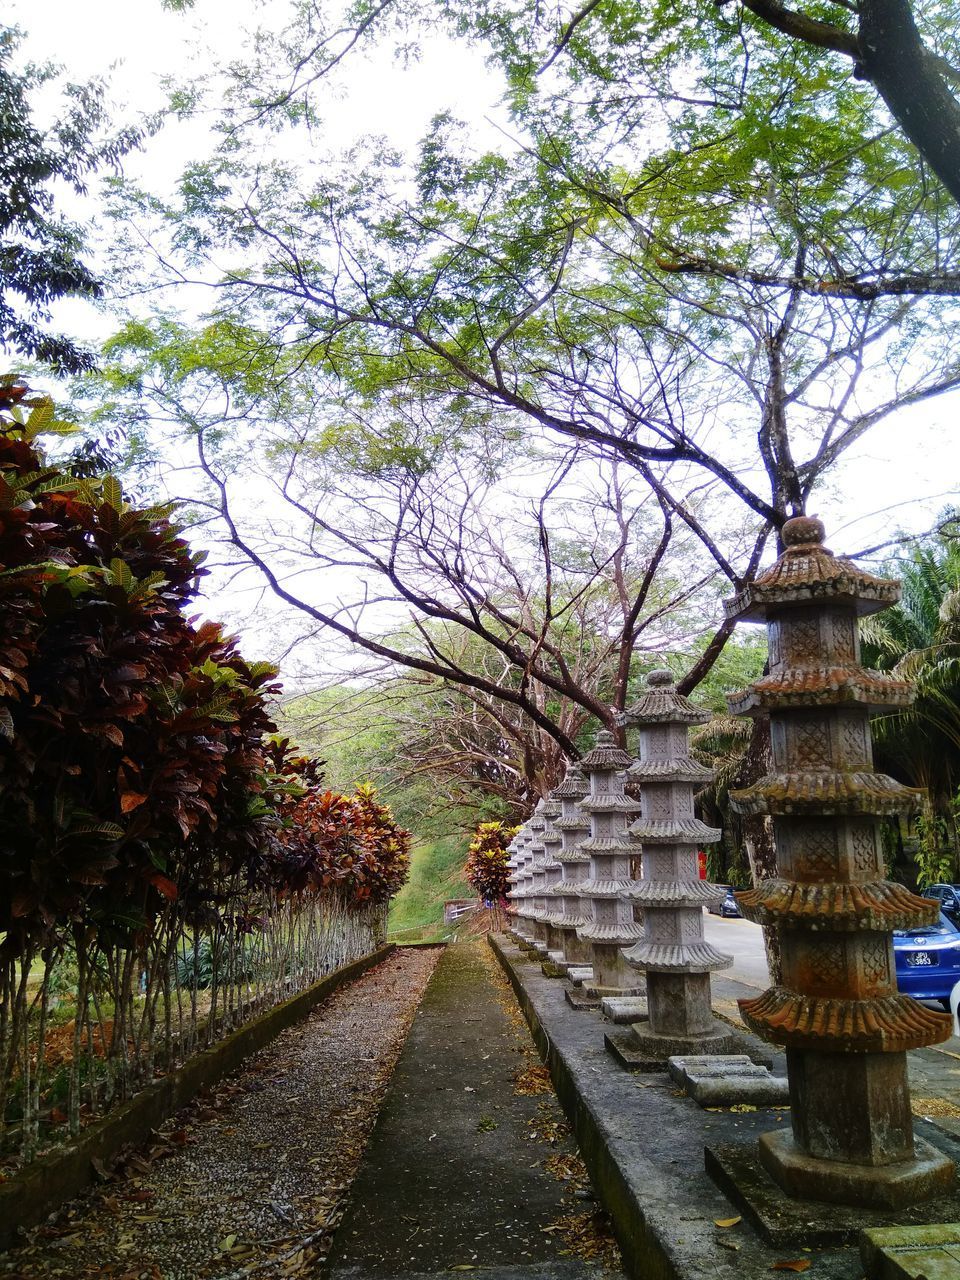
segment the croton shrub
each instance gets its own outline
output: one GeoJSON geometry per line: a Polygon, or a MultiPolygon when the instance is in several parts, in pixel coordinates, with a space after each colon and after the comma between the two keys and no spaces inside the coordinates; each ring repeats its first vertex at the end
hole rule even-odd
{"type": "Polygon", "coordinates": [[[298,795],[290,795],[280,808],[284,819],[271,859],[273,884],[281,893],[328,892],[333,890],[352,903],[382,903],[397,892],[407,878],[410,862],[410,833],[397,825],[388,807],[377,802],[369,785],[358,786],[353,796],[337,795],[315,783],[298,795]]]}
{"type": "Polygon", "coordinates": [[[479,823],[468,849],[468,857],[465,869],[465,878],[482,899],[496,903],[506,897],[509,887],[507,878],[509,873],[507,847],[519,829],[499,822],[479,823]]]}
{"type": "Polygon", "coordinates": [[[8,957],[65,927],[137,932],[172,901],[195,914],[222,907],[227,885],[262,883],[282,892],[335,887],[359,901],[384,899],[406,875],[409,838],[365,789],[348,798],[325,792],[315,765],[293,763],[288,745],[274,743],[269,701],[277,694],[276,671],[269,663],[248,663],[217,623],[196,624],[187,614],[204,569],[172,520],[172,507],[135,508],[125,501],[117,478],[79,479],[46,460],[37,440],[44,432],[65,433],[50,401],[10,378],[0,380],[0,933],[8,957]]]}

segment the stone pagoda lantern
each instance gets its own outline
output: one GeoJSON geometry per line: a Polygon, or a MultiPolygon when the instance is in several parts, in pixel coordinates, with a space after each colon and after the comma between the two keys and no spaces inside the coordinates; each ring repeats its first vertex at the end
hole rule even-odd
{"type": "Polygon", "coordinates": [[[690,758],[688,751],[688,727],[708,721],[711,713],[696,707],[676,690],[670,671],[658,670],[649,674],[646,688],[637,703],[623,713],[622,723],[639,727],[639,758],[628,771],[628,780],[639,787],[643,815],[629,829],[643,847],[642,879],[629,890],[629,896],[643,906],[644,937],[623,955],[630,966],[646,971],[648,1022],[634,1025],[632,1049],[650,1065],[674,1055],[741,1052],[743,1047],[728,1025],[717,1020],[712,1013],[710,972],[731,965],[734,958],[717,951],[703,939],[703,906],[720,901],[725,892],[699,878],[698,848],[720,839],[721,832],[702,823],[694,814],[694,793],[712,778],[711,771],[690,758]]]}
{"type": "Polygon", "coordinates": [[[527,946],[532,943],[533,933],[533,925],[530,916],[531,909],[530,890],[532,883],[529,822],[523,824],[515,838],[517,864],[514,879],[514,888],[511,896],[516,934],[522,945],[527,946]]]}
{"type": "Polygon", "coordinates": [[[621,948],[631,945],[642,937],[643,926],[634,920],[632,903],[627,896],[636,885],[631,876],[631,859],[640,856],[640,845],[628,832],[629,820],[639,812],[639,804],[626,795],[624,769],[632,763],[632,757],[616,746],[611,732],[602,729],[597,735],[596,746],[580,761],[591,788],[579,807],[590,819],[590,834],[580,847],[590,858],[589,876],[579,886],[581,905],[586,922],[577,928],[577,937],[590,946],[593,981],[586,990],[588,996],[595,998],[639,993],[641,989],[634,973],[623,959],[621,948]]]}
{"type": "Polygon", "coordinates": [[[516,894],[519,877],[520,852],[518,842],[522,828],[519,828],[507,846],[507,882],[509,886],[506,896],[507,902],[506,910],[508,922],[506,926],[506,931],[515,937],[519,936],[518,924],[516,916],[518,901],[516,894]]]}
{"type": "Polygon", "coordinates": [[[546,848],[543,840],[546,824],[544,816],[544,801],[540,799],[529,821],[530,835],[529,851],[531,855],[530,869],[532,880],[529,890],[529,904],[528,919],[532,921],[533,931],[531,942],[533,947],[541,956],[545,956],[547,952],[546,900],[544,896],[547,875],[546,862],[546,848]]]}
{"type": "Polygon", "coordinates": [[[872,709],[907,706],[913,695],[908,683],[861,667],[857,617],[883,610],[899,599],[899,583],[874,577],[823,547],[824,527],[818,519],[797,516],[782,526],[783,553],[773,566],[726,604],[729,618],[767,623],[770,673],[728,701],[734,714],[770,717],[773,773],[730,797],[737,813],[772,817],[777,854],[777,876],[736,895],[747,918],[780,931],[783,983],[740,1003],[743,1019],[758,1036],[786,1047],[793,1130],[764,1134],[759,1141],[759,1160],[778,1185],[793,1197],[895,1209],[939,1195],[952,1187],[953,1162],[913,1133],[906,1052],[948,1038],[952,1019],[897,992],[891,933],[935,923],[940,906],[885,880],[879,817],[913,810],[920,794],[873,770],[869,715],[872,709]]]}
{"type": "Polygon", "coordinates": [[[590,855],[579,847],[590,831],[590,822],[578,805],[590,789],[579,763],[573,763],[568,768],[563,781],[551,794],[560,801],[561,814],[553,822],[560,835],[560,847],[555,856],[562,869],[561,879],[551,890],[555,904],[553,922],[557,931],[562,959],[557,962],[560,967],[567,969],[572,966],[588,967],[591,959],[590,945],[577,937],[577,929],[588,923],[578,888],[589,875],[590,855]]]}
{"type": "MultiPolygon", "coordinates": [[[[545,823],[543,842],[545,851],[544,864],[546,873],[543,898],[544,910],[543,923],[546,931],[547,959],[554,966],[563,959],[561,947],[561,936],[557,926],[558,914],[558,903],[554,894],[562,876],[563,868],[557,857],[562,841],[561,833],[556,827],[556,821],[561,815],[561,806],[553,790],[544,802],[543,815],[545,823]]],[[[545,972],[549,966],[545,964],[545,972]]]]}

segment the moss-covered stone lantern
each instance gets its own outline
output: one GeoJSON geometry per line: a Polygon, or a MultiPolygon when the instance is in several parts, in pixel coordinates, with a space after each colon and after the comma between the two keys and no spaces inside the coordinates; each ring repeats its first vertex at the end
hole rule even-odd
{"type": "Polygon", "coordinates": [[[900,1207],[941,1194],[953,1184],[954,1166],[948,1158],[913,1134],[906,1051],[940,1042],[950,1034],[951,1019],[897,992],[891,933],[935,923],[939,905],[885,880],[879,819],[915,808],[919,794],[873,769],[869,712],[909,704],[913,693],[906,681],[861,667],[857,618],[892,606],[899,598],[899,583],[872,576],[826,549],[821,521],[797,516],[782,527],[783,555],[726,605],[730,618],[767,623],[770,673],[728,700],[734,714],[770,717],[773,769],[766,778],[730,796],[736,812],[772,818],[777,855],[777,875],[736,896],[746,917],[780,931],[783,983],[739,1004],[744,1021],[758,1036],[786,1047],[793,1128],[760,1137],[759,1160],[780,1187],[793,1196],[865,1206],[900,1207]]]}

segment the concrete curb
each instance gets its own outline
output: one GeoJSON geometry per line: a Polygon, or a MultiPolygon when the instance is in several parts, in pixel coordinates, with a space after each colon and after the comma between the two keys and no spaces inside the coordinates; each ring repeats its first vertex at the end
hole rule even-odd
{"type": "Polygon", "coordinates": [[[746,1114],[706,1113],[678,1092],[666,1073],[637,1076],[618,1067],[603,1046],[603,1025],[598,1013],[572,1011],[563,999],[562,984],[546,977],[503,937],[490,936],[490,944],[510,982],[578,1142],[597,1194],[611,1219],[622,1252],[625,1272],[634,1280],[740,1280],[768,1275],[778,1260],[801,1257],[812,1263],[817,1280],[862,1280],[862,1267],[855,1247],[819,1248],[808,1239],[797,1247],[805,1252],[786,1254],[762,1240],[709,1177],[704,1166],[704,1148],[723,1139],[752,1147],[758,1134],[783,1122],[783,1113],[759,1108],[746,1114]]]}
{"type": "Polygon", "coordinates": [[[316,1006],[336,990],[387,958],[396,948],[392,942],[336,970],[305,991],[277,1005],[146,1088],[82,1132],[70,1145],[51,1151],[0,1185],[0,1251],[10,1248],[20,1229],[34,1226],[92,1182],[97,1175],[91,1161],[107,1161],[122,1145],[141,1143],[170,1116],[191,1100],[201,1088],[211,1085],[236,1069],[243,1060],[273,1040],[279,1033],[307,1016],[316,1006]]]}
{"type": "Polygon", "coordinates": [[[604,1206],[613,1221],[628,1275],[644,1280],[676,1280],[679,1274],[655,1232],[650,1230],[640,1203],[604,1138],[603,1128],[577,1085],[564,1053],[551,1039],[536,1011],[525,987],[497,937],[491,934],[490,944],[511,984],[538,1050],[549,1070],[559,1099],[575,1133],[583,1157],[595,1187],[600,1191],[604,1206]]]}

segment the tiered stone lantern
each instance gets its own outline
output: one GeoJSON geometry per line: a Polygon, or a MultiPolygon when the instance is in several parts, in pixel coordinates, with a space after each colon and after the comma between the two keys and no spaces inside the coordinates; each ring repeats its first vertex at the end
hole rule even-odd
{"type": "Polygon", "coordinates": [[[520,829],[515,839],[517,850],[517,866],[514,890],[512,896],[514,904],[514,917],[518,938],[522,946],[527,947],[532,946],[533,932],[531,892],[532,886],[532,853],[530,849],[531,837],[528,820],[520,829]]]}
{"type": "Polygon", "coordinates": [[[730,797],[739,814],[772,816],[777,853],[777,876],[737,895],[746,917],[780,930],[783,983],[739,1004],[745,1023],[762,1038],[786,1046],[793,1132],[777,1131],[760,1137],[759,1160],[780,1187],[793,1196],[865,1206],[900,1207],[941,1194],[953,1184],[954,1164],[935,1148],[914,1136],[905,1052],[942,1041],[951,1033],[951,1018],[897,992],[891,932],[935,923],[939,906],[885,880],[879,818],[914,809],[919,794],[873,770],[869,714],[874,708],[907,706],[913,694],[908,683],[859,665],[858,617],[885,609],[899,599],[899,583],[872,576],[824,548],[821,521],[799,516],[782,526],[783,553],[774,565],[727,604],[728,617],[768,624],[770,673],[728,701],[735,714],[770,717],[773,773],[730,797]]]}
{"type": "Polygon", "coordinates": [[[561,806],[553,790],[544,802],[543,815],[545,823],[543,838],[545,852],[544,863],[546,874],[544,888],[544,910],[543,923],[546,931],[547,955],[544,971],[555,977],[550,967],[562,962],[561,937],[558,927],[558,905],[555,890],[561,879],[563,868],[557,857],[561,847],[562,837],[556,826],[556,821],[561,815],[561,806]]]}
{"type": "Polygon", "coordinates": [[[578,888],[589,875],[590,855],[580,847],[590,831],[590,823],[578,804],[588,794],[589,787],[579,763],[573,763],[568,768],[563,781],[551,794],[560,802],[561,814],[553,822],[562,839],[556,857],[562,868],[561,878],[552,891],[556,906],[553,922],[558,934],[561,957],[558,966],[569,970],[570,966],[589,967],[591,958],[590,945],[577,937],[577,929],[588,923],[578,888]]]}
{"type": "Polygon", "coordinates": [[[533,925],[532,946],[541,956],[545,956],[547,952],[546,900],[544,894],[547,873],[546,864],[546,848],[543,840],[546,824],[544,816],[544,801],[540,799],[529,821],[530,835],[529,850],[532,856],[530,866],[532,881],[529,891],[529,918],[533,925]]]}
{"type": "Polygon", "coordinates": [[[628,822],[639,812],[639,804],[626,795],[624,769],[632,763],[632,757],[615,745],[612,733],[602,729],[597,735],[596,746],[580,761],[590,783],[589,793],[581,802],[580,808],[590,819],[590,837],[581,844],[581,851],[590,855],[590,876],[579,885],[582,909],[587,922],[576,929],[578,938],[590,946],[593,980],[586,993],[595,998],[637,993],[640,989],[636,976],[623,959],[620,949],[639,940],[644,928],[634,920],[632,904],[627,896],[636,883],[631,879],[631,859],[640,855],[640,845],[628,832],[628,822]]]}
{"type": "Polygon", "coordinates": [[[506,896],[507,903],[506,908],[507,923],[506,930],[510,935],[518,939],[520,935],[516,913],[519,902],[517,895],[517,889],[519,878],[520,851],[518,841],[522,828],[519,828],[507,846],[507,882],[509,886],[506,896]]]}
{"type": "Polygon", "coordinates": [[[664,1063],[671,1055],[737,1052],[743,1047],[727,1025],[718,1021],[712,1014],[710,972],[730,965],[734,960],[704,941],[703,906],[719,901],[725,892],[699,878],[698,848],[720,839],[721,832],[702,823],[694,814],[694,793],[712,778],[711,772],[688,756],[688,726],[709,721],[710,715],[676,691],[670,671],[660,670],[650,673],[644,693],[622,716],[622,723],[639,726],[639,758],[628,771],[628,779],[639,786],[643,814],[629,829],[643,848],[642,878],[627,894],[642,905],[645,931],[642,940],[623,953],[628,965],[646,971],[648,1022],[633,1026],[633,1049],[642,1058],[664,1063]]]}

